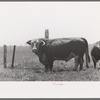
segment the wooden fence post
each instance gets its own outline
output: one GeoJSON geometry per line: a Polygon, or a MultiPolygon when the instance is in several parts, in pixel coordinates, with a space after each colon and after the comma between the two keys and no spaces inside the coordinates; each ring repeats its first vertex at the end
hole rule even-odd
{"type": "Polygon", "coordinates": [[[4,45],[4,68],[7,68],[7,47],[8,46],[4,45]]]}
{"type": "Polygon", "coordinates": [[[12,62],[12,63],[11,67],[14,68],[14,63],[15,55],[16,45],[14,45],[13,50],[12,62]]]}
{"type": "Polygon", "coordinates": [[[45,38],[48,39],[49,39],[49,30],[47,29],[45,29],[45,38]]]}

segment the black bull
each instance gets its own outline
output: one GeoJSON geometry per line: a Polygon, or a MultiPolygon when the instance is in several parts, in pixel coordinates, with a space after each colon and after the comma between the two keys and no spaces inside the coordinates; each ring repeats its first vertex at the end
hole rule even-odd
{"type": "Polygon", "coordinates": [[[90,59],[88,51],[88,44],[86,39],[82,38],[66,38],[50,39],[43,39],[40,38],[35,40],[30,40],[26,43],[30,45],[31,45],[33,53],[35,53],[39,58],[40,62],[44,65],[45,65],[45,71],[48,71],[48,69],[52,70],[53,65],[53,61],[56,60],[65,60],[66,62],[72,58],[75,57],[75,66],[74,70],[77,70],[78,65],[80,65],[80,70],[82,70],[83,66],[83,61],[84,63],[83,57],[85,53],[86,55],[86,66],[88,69],[89,65],[88,67],[88,62],[90,62],[90,59]]]}
{"type": "Polygon", "coordinates": [[[94,65],[94,68],[96,68],[96,65],[97,63],[100,59],[100,42],[96,42],[96,43],[93,47],[91,51],[91,54],[94,65]]]}

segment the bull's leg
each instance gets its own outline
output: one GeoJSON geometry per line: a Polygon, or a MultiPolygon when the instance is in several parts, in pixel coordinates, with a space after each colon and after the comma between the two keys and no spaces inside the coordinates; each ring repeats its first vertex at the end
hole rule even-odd
{"type": "Polygon", "coordinates": [[[94,68],[96,69],[96,62],[94,61],[93,60],[94,64],[94,68]]]}
{"type": "Polygon", "coordinates": [[[89,58],[90,57],[86,56],[86,67],[89,68],[88,64],[89,58]]]}
{"type": "Polygon", "coordinates": [[[51,72],[53,67],[53,62],[54,61],[50,62],[49,67],[51,72]]]}
{"type": "Polygon", "coordinates": [[[45,65],[45,72],[47,72],[49,68],[49,66],[47,65],[45,65]]]}
{"type": "Polygon", "coordinates": [[[79,60],[80,62],[80,66],[79,70],[82,70],[83,68],[83,63],[84,61],[82,56],[79,60]]]}
{"type": "Polygon", "coordinates": [[[96,62],[97,62],[93,56],[92,55],[92,59],[94,64],[94,68],[96,69],[96,62]]]}
{"type": "Polygon", "coordinates": [[[96,70],[96,61],[97,60],[93,59],[94,67],[96,70]]]}
{"type": "Polygon", "coordinates": [[[77,55],[75,58],[75,66],[74,70],[76,71],[78,67],[79,63],[78,61],[79,57],[77,55]]]}

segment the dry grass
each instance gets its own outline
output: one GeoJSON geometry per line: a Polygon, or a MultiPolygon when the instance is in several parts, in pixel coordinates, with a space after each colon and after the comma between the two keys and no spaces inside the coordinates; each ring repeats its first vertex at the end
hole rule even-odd
{"type": "MultiPolygon", "coordinates": [[[[99,81],[100,79],[100,75],[99,64],[97,69],[94,69],[92,65],[92,60],[90,64],[90,68],[88,70],[85,66],[85,62],[84,64],[84,67],[82,71],[73,71],[74,65],[74,61],[73,59],[66,63],[67,62],[61,61],[55,61],[54,64],[53,70],[54,71],[45,73],[44,68],[44,67],[39,61],[37,56],[32,53],[30,47],[21,47],[21,46],[16,48],[15,62],[14,69],[11,68],[12,51],[12,46],[9,46],[8,48],[7,63],[8,61],[7,68],[4,69],[3,66],[3,49],[4,48],[0,47],[0,77],[0,81],[99,81]]],[[[92,46],[91,45],[89,50],[91,50],[92,46]]]]}

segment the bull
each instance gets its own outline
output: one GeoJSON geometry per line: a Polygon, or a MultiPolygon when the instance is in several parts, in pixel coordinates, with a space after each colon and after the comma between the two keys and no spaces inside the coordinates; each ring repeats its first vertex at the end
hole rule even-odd
{"type": "Polygon", "coordinates": [[[86,39],[84,38],[62,38],[52,39],[48,39],[38,38],[40,39],[30,40],[26,42],[26,43],[30,45],[32,49],[32,52],[36,54],[39,58],[39,60],[45,67],[45,71],[48,71],[49,68],[51,72],[53,67],[53,62],[56,60],[63,60],[67,62],[69,60],[73,58],[75,58],[75,65],[74,70],[78,70],[77,69],[80,64],[80,66],[79,70],[82,70],[83,66],[83,61],[84,63],[83,57],[85,53],[86,55],[86,67],[89,68],[88,62],[90,62],[90,59],[88,51],[88,43],[86,39]]]}
{"type": "Polygon", "coordinates": [[[93,61],[94,67],[95,69],[96,67],[97,62],[100,60],[100,42],[96,42],[93,47],[91,51],[91,56],[93,61]]]}

